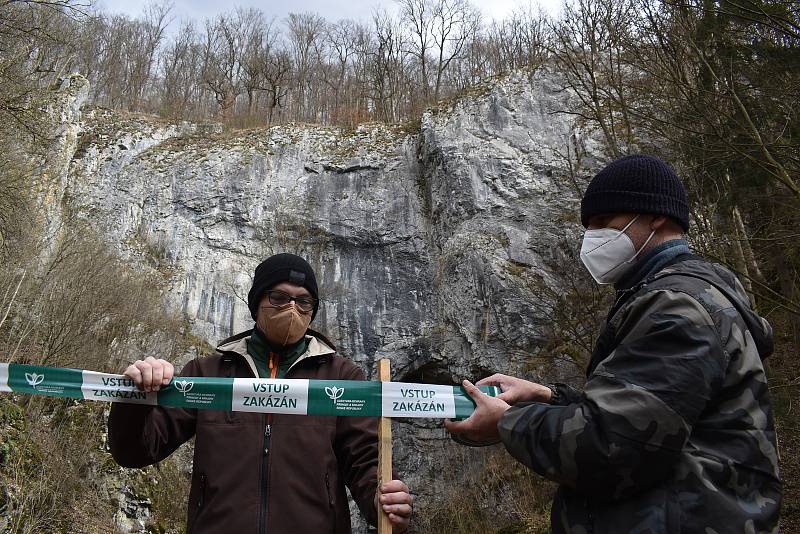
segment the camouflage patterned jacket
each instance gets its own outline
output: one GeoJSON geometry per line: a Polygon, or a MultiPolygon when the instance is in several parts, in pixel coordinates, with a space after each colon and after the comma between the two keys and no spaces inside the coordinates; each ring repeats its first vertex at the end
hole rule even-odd
{"type": "Polygon", "coordinates": [[[554,532],[581,533],[740,533],[777,532],[781,497],[776,440],[762,359],[772,352],[771,327],[753,312],[740,282],[727,270],[688,253],[620,295],[598,340],[587,374],[588,379],[583,392],[558,384],[555,405],[530,403],[509,408],[498,426],[503,443],[514,457],[545,477],[561,483],[550,514],[554,532]]]}

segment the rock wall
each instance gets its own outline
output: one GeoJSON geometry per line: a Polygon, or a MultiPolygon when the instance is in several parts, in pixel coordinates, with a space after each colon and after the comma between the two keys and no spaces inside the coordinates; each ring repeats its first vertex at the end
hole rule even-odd
{"type": "MultiPolygon", "coordinates": [[[[355,360],[371,377],[376,359],[391,358],[394,380],[457,383],[463,378],[477,379],[492,372],[529,373],[528,360],[542,345],[546,319],[519,277],[525,271],[538,269],[566,224],[574,226],[577,191],[575,161],[590,169],[601,149],[592,137],[582,136],[567,113],[570,99],[551,75],[515,75],[424,113],[418,129],[368,124],[352,130],[300,124],[225,133],[218,125],[177,123],[94,108],[64,119],[78,134],[77,143],[62,147],[72,161],[60,176],[60,215],[87,219],[131,261],[162,273],[168,282],[167,302],[186,317],[193,333],[210,344],[253,325],[245,301],[254,267],[269,254],[285,250],[305,255],[316,268],[323,302],[314,326],[329,335],[343,354],[355,360]]],[[[418,508],[439,499],[447,487],[441,474],[454,448],[438,421],[395,421],[396,466],[418,495],[418,508]]],[[[480,462],[481,452],[469,452],[473,461],[480,462]]]]}

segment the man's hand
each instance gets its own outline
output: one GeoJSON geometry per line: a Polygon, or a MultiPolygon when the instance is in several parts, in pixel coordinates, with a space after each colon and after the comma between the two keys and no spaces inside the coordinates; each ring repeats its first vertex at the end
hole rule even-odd
{"type": "Polygon", "coordinates": [[[450,420],[445,420],[445,427],[450,433],[463,435],[470,440],[477,442],[484,442],[497,441],[499,437],[496,424],[510,406],[507,402],[498,397],[492,397],[483,393],[480,389],[465,379],[462,386],[476,403],[476,409],[468,419],[458,422],[454,422],[450,420]]]}
{"type": "Polygon", "coordinates": [[[413,498],[406,484],[399,480],[392,480],[381,485],[376,494],[376,508],[383,511],[387,514],[392,525],[392,530],[394,534],[398,534],[403,532],[407,529],[412,511],[412,506],[413,498]]]}
{"type": "Polygon", "coordinates": [[[520,402],[536,401],[537,402],[549,402],[552,392],[549,388],[540,384],[502,374],[495,374],[480,380],[475,384],[479,386],[490,385],[499,386],[503,392],[496,397],[511,405],[520,402]]]}
{"type": "Polygon", "coordinates": [[[157,391],[163,386],[167,386],[174,375],[174,367],[169,361],[148,357],[144,360],[138,360],[125,369],[124,375],[132,380],[139,390],[150,392],[157,391]]]}

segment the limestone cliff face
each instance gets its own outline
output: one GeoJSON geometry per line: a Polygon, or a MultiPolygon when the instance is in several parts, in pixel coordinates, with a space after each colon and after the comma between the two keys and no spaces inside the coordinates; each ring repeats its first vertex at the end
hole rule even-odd
{"type": "MultiPolygon", "coordinates": [[[[424,114],[418,129],[367,124],[352,131],[318,126],[293,125],[225,133],[218,126],[172,122],[93,109],[65,120],[79,131],[77,144],[64,147],[72,161],[62,175],[61,211],[88,220],[130,260],[161,272],[168,281],[167,302],[186,316],[194,334],[212,343],[253,325],[245,301],[254,267],[269,254],[286,250],[307,256],[317,271],[323,302],[315,324],[371,376],[377,358],[391,358],[394,380],[454,383],[496,372],[520,372],[542,343],[543,316],[530,292],[518,280],[521,272],[539,267],[565,224],[574,226],[576,201],[575,162],[591,169],[600,147],[576,130],[568,113],[569,98],[546,74],[530,80],[520,74],[424,114]]],[[[395,439],[397,466],[417,492],[422,506],[440,490],[437,475],[452,446],[438,421],[397,421],[395,439]]]]}

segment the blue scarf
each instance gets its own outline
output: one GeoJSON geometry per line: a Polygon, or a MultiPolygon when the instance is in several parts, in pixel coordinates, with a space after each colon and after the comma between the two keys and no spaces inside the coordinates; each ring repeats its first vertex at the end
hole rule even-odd
{"type": "Polygon", "coordinates": [[[652,274],[654,274],[678,256],[684,254],[688,254],[691,252],[688,243],[685,239],[675,239],[663,243],[654,248],[647,253],[635,264],[633,269],[615,284],[615,288],[617,291],[629,289],[652,274]]]}

